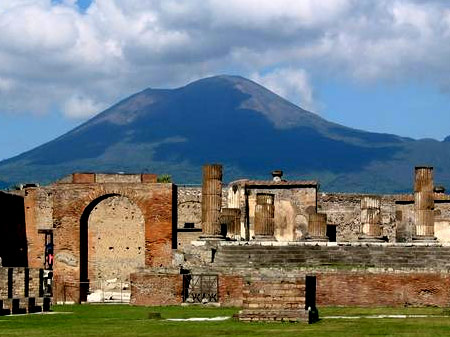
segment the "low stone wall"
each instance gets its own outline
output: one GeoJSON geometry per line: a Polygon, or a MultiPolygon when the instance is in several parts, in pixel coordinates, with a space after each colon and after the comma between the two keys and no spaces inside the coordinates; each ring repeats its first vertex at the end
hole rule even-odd
{"type": "Polygon", "coordinates": [[[131,285],[131,295],[130,304],[137,305],[155,306],[168,305],[177,305],[182,303],[183,299],[183,276],[177,271],[155,272],[150,270],[148,271],[143,270],[130,275],[131,285]]]}
{"type": "Polygon", "coordinates": [[[370,307],[383,306],[433,306],[446,307],[450,305],[450,274],[444,273],[421,273],[412,271],[406,272],[380,271],[351,271],[340,270],[328,272],[317,271],[317,306],[354,306],[370,307]]]}
{"type": "Polygon", "coordinates": [[[238,320],[243,321],[279,321],[302,322],[309,322],[309,317],[308,312],[305,308],[306,291],[305,280],[305,276],[295,277],[286,277],[281,275],[278,277],[269,277],[262,275],[256,276],[248,276],[244,278],[243,299],[243,308],[237,316],[238,320]]]}
{"type": "Polygon", "coordinates": [[[19,267],[15,268],[9,267],[0,267],[0,314],[19,313],[33,312],[45,310],[49,310],[49,307],[51,300],[50,298],[44,298],[43,279],[43,269],[19,267]]]}
{"type": "Polygon", "coordinates": [[[306,273],[317,277],[317,306],[414,306],[450,306],[450,246],[446,244],[366,243],[309,243],[305,242],[289,243],[272,242],[256,243],[229,243],[225,242],[212,244],[198,242],[184,257],[183,267],[199,273],[205,270],[219,274],[219,299],[220,303],[242,306],[243,302],[241,287],[245,287],[244,276],[263,270],[268,270],[271,277],[295,276],[306,273]],[[215,249],[214,263],[211,257],[215,249]]]}

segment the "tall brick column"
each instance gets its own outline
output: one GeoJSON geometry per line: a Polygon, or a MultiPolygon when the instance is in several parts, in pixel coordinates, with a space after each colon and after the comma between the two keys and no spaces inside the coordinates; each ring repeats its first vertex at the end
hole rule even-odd
{"type": "Polygon", "coordinates": [[[374,196],[366,196],[361,199],[361,234],[359,239],[363,241],[382,241],[381,218],[381,198],[374,196]]]}
{"type": "Polygon", "coordinates": [[[434,208],[433,175],[433,167],[421,166],[415,168],[414,196],[415,202],[414,204],[415,208],[415,235],[412,240],[429,241],[433,241],[437,239],[434,236],[434,208]]]}
{"type": "Polygon", "coordinates": [[[309,215],[308,224],[308,236],[305,238],[309,241],[328,241],[328,237],[326,236],[327,224],[327,215],[324,213],[313,213],[309,215]]]}
{"type": "Polygon", "coordinates": [[[201,239],[223,239],[221,232],[220,216],[222,200],[222,165],[218,164],[207,164],[203,166],[202,204],[202,232],[201,239]]]}
{"type": "Polygon", "coordinates": [[[275,240],[274,235],[274,195],[265,193],[258,193],[256,197],[255,218],[254,234],[256,240],[275,240]]]}

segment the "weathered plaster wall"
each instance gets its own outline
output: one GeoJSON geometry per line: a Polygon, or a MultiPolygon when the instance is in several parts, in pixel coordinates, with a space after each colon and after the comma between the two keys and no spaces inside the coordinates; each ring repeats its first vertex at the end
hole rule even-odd
{"type": "MultiPolygon", "coordinates": [[[[137,205],[131,202],[128,198],[120,196],[113,196],[100,202],[92,211],[89,217],[88,223],[89,237],[89,278],[91,282],[117,279],[124,282],[128,282],[130,273],[145,265],[145,227],[144,218],[141,211],[137,205]]],[[[95,283],[100,289],[100,282],[95,283]]]]}
{"type": "Polygon", "coordinates": [[[241,211],[241,238],[252,238],[254,235],[254,223],[256,203],[256,197],[258,193],[268,193],[274,195],[274,203],[275,209],[274,213],[275,231],[274,235],[277,241],[295,241],[304,237],[307,233],[308,219],[308,215],[316,211],[317,199],[317,190],[315,186],[306,185],[301,187],[295,185],[293,181],[291,187],[288,182],[277,184],[270,181],[266,182],[255,182],[242,180],[231,183],[228,189],[228,196],[227,207],[234,208],[239,208],[241,211]]]}

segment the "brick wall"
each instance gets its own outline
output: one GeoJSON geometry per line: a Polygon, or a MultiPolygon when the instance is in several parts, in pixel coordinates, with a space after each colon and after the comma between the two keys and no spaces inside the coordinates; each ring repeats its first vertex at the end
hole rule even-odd
{"type": "Polygon", "coordinates": [[[4,268],[6,267],[0,267],[0,299],[4,300],[8,298],[8,289],[12,289],[12,298],[38,297],[42,294],[39,293],[40,285],[40,269],[21,267],[12,268],[12,267],[4,268]],[[12,272],[12,278],[10,279],[8,274],[12,272]],[[26,277],[26,273],[28,273],[28,283],[26,277]],[[28,290],[28,295],[26,292],[26,287],[28,290]]]}
{"type": "Polygon", "coordinates": [[[218,293],[219,301],[222,306],[230,306],[239,307],[243,305],[243,295],[244,281],[243,276],[239,275],[219,274],[218,283],[218,293]]]}
{"type": "Polygon", "coordinates": [[[131,273],[131,297],[130,304],[137,305],[153,306],[168,305],[177,305],[182,303],[183,281],[182,275],[178,273],[166,273],[162,274],[149,272],[143,272],[131,273]]]}
{"type": "Polygon", "coordinates": [[[319,308],[322,306],[361,306],[365,307],[382,306],[435,306],[446,307],[450,305],[450,275],[446,273],[406,272],[380,272],[358,271],[346,271],[324,272],[317,272],[317,301],[319,308]]]}
{"type": "Polygon", "coordinates": [[[92,286],[91,290],[101,289],[101,283],[96,281],[116,279],[123,282],[129,282],[129,274],[140,267],[144,267],[145,263],[145,249],[144,218],[141,211],[138,206],[131,202],[128,198],[120,196],[112,196],[100,202],[91,212],[88,221],[88,233],[90,241],[88,258],[96,263],[89,264],[89,279],[92,286]]]}
{"type": "MultiPolygon", "coordinates": [[[[124,264],[132,268],[125,273],[143,265],[158,267],[172,265],[172,247],[176,240],[176,215],[177,190],[174,184],[147,183],[154,180],[154,176],[128,175],[130,176],[114,175],[75,174],[51,186],[28,189],[25,192],[25,216],[27,220],[28,259],[30,266],[39,267],[43,266],[44,236],[37,231],[49,227],[50,218],[54,236],[55,251],[54,276],[58,296],[65,292],[65,299],[77,301],[79,293],[78,284],[80,277],[80,269],[86,259],[80,261],[80,239],[82,231],[88,229],[89,263],[90,271],[88,277],[93,281],[106,269],[119,271],[124,264]],[[96,176],[105,183],[94,183],[96,176]],[[104,244],[98,244],[99,236],[104,239],[104,244]],[[114,182],[119,178],[121,182],[114,182]],[[127,182],[136,180],[140,182],[127,182]]],[[[107,272],[103,278],[123,277],[107,272]]]]}

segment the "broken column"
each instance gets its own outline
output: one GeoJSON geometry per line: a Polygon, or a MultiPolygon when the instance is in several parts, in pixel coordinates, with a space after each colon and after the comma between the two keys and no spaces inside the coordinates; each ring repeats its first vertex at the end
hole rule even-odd
{"type": "Polygon", "coordinates": [[[266,193],[258,193],[256,196],[255,219],[254,230],[255,240],[275,240],[274,235],[274,195],[266,193]]]}
{"type": "Polygon", "coordinates": [[[412,240],[429,241],[433,241],[437,239],[434,236],[434,203],[433,180],[433,167],[423,166],[415,167],[414,197],[415,221],[415,235],[412,240]]]}
{"type": "Polygon", "coordinates": [[[364,196],[361,200],[361,231],[362,235],[358,238],[363,241],[383,241],[381,223],[381,198],[374,196],[364,196]]]}
{"type": "Polygon", "coordinates": [[[218,164],[208,164],[203,166],[202,204],[202,232],[201,239],[223,239],[221,232],[220,216],[222,200],[222,165],[218,164]]]}
{"type": "Polygon", "coordinates": [[[223,208],[221,211],[221,215],[220,219],[221,225],[225,225],[227,230],[227,237],[234,239],[239,239],[241,235],[241,223],[240,219],[241,217],[241,213],[240,209],[236,208],[223,208]]]}
{"type": "Polygon", "coordinates": [[[308,235],[306,239],[309,241],[328,241],[328,237],[326,236],[327,224],[327,215],[324,213],[313,213],[309,215],[308,224],[308,235]]]}

